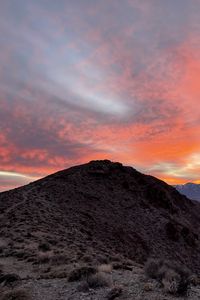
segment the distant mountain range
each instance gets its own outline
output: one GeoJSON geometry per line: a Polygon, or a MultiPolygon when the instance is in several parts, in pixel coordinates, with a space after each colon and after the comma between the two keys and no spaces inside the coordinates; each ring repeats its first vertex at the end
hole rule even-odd
{"type": "Polygon", "coordinates": [[[195,200],[200,201],[200,184],[191,183],[187,183],[183,185],[176,185],[175,188],[182,194],[186,196],[191,199],[195,200]]]}

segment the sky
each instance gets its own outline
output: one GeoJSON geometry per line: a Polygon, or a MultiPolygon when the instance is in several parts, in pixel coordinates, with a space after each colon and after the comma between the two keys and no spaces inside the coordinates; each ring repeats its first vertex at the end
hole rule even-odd
{"type": "Polygon", "coordinates": [[[200,12],[200,0],[58,0],[0,0],[0,191],[7,190],[30,182],[62,169],[96,159],[108,159],[132,166],[140,171],[157,177],[171,184],[190,182],[200,183],[200,12]]]}

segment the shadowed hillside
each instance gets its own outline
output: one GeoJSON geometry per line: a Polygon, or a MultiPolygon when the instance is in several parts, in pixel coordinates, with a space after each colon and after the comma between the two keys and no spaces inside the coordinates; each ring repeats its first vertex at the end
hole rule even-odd
{"type": "Polygon", "coordinates": [[[130,167],[126,167],[119,163],[114,163],[106,161],[91,161],[90,163],[70,168],[54,174],[23,187],[6,192],[0,193],[0,228],[1,242],[5,247],[1,250],[3,255],[8,257],[13,255],[27,261],[37,264],[38,249],[48,247],[59,255],[66,254],[68,261],[85,260],[97,261],[101,256],[108,258],[117,255],[143,263],[150,256],[162,257],[176,260],[194,269],[200,269],[199,265],[200,259],[199,244],[200,206],[181,195],[174,188],[151,176],[144,175],[130,167]]]}

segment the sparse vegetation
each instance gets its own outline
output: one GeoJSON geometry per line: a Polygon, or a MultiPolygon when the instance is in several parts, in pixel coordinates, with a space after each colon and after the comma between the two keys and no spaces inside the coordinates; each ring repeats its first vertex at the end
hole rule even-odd
{"type": "Polygon", "coordinates": [[[64,270],[53,270],[45,274],[40,275],[40,279],[51,279],[66,278],[68,277],[68,273],[64,270]]]}
{"type": "Polygon", "coordinates": [[[81,281],[77,288],[77,291],[80,292],[88,292],[89,290],[89,286],[87,282],[85,281],[82,282],[81,281]]]}
{"type": "Polygon", "coordinates": [[[2,274],[4,273],[0,274],[0,284],[3,286],[9,286],[14,287],[12,286],[18,285],[16,284],[20,281],[20,277],[18,275],[14,274],[2,274]]]}
{"type": "Polygon", "coordinates": [[[146,282],[143,287],[144,291],[148,292],[153,290],[154,286],[152,282],[146,282]]]}
{"type": "Polygon", "coordinates": [[[38,247],[39,250],[42,251],[47,252],[45,251],[50,251],[50,247],[49,243],[45,242],[41,243],[40,243],[38,247]]]}
{"type": "Polygon", "coordinates": [[[111,276],[103,272],[98,272],[95,274],[90,275],[87,279],[88,286],[91,288],[93,288],[108,287],[112,286],[112,281],[111,276]]]}
{"type": "Polygon", "coordinates": [[[97,271],[98,270],[94,267],[84,266],[85,267],[81,267],[73,269],[69,274],[68,279],[69,282],[78,281],[88,277],[96,273],[97,271]]]}
{"type": "Polygon", "coordinates": [[[146,262],[145,267],[145,272],[147,276],[148,277],[154,279],[158,278],[158,276],[161,266],[162,268],[162,264],[161,260],[153,259],[154,258],[150,259],[146,262]]]}
{"type": "Polygon", "coordinates": [[[165,291],[170,293],[175,294],[178,292],[180,283],[181,281],[181,277],[178,273],[171,269],[167,269],[162,279],[162,284],[165,291]]]}
{"type": "Polygon", "coordinates": [[[99,272],[110,273],[112,272],[113,268],[111,264],[101,264],[103,265],[99,265],[97,269],[98,269],[99,272]]]}
{"type": "Polygon", "coordinates": [[[28,292],[22,289],[13,289],[15,290],[7,291],[5,292],[0,295],[0,300],[31,300],[31,298],[28,292]]]}
{"type": "Polygon", "coordinates": [[[200,277],[198,276],[193,274],[193,275],[190,276],[189,279],[191,285],[195,286],[200,285],[200,277]]]}
{"type": "Polygon", "coordinates": [[[165,291],[174,294],[184,294],[187,292],[190,282],[190,278],[191,274],[189,270],[184,266],[182,266],[174,262],[163,260],[149,259],[151,260],[148,260],[145,266],[145,271],[146,275],[150,278],[155,279],[161,283],[165,291]]]}
{"type": "Polygon", "coordinates": [[[108,292],[107,297],[108,300],[112,300],[118,297],[122,294],[123,290],[123,287],[121,286],[115,286],[108,292]]]}
{"type": "Polygon", "coordinates": [[[144,275],[143,263],[147,256],[155,252],[159,256],[175,258],[186,262],[191,269],[199,269],[199,243],[195,249],[186,241],[197,232],[193,223],[199,224],[196,215],[196,207],[193,215],[193,206],[187,203],[182,207],[182,197],[174,195],[168,187],[150,177],[144,177],[131,169],[124,169],[122,173],[118,170],[105,178],[105,173],[99,172],[88,175],[87,168],[79,167],[78,171],[63,172],[42,181],[41,185],[33,184],[34,194],[31,186],[1,195],[1,208],[4,207],[1,220],[0,253],[3,273],[0,272],[0,299],[4,296],[3,300],[25,300],[22,292],[21,298],[16,296],[16,286],[30,290],[34,300],[76,299],[89,299],[93,300],[102,299],[155,299],[160,300],[171,299],[187,292],[191,284],[191,289],[188,299],[197,300],[199,296],[199,276],[189,276],[190,272],[181,265],[167,261],[152,259],[147,262],[145,269],[148,280],[144,275]],[[11,278],[1,276],[10,272],[20,274],[22,280],[12,282],[11,278]],[[128,193],[121,185],[124,181],[129,183],[128,193]],[[158,193],[160,189],[166,190],[164,197],[158,193]],[[161,204],[162,200],[167,202],[164,210],[161,204]],[[178,209],[180,213],[174,214],[174,206],[178,209]],[[152,190],[150,196],[145,195],[148,190],[152,190]],[[155,224],[153,235],[151,224],[155,224]],[[24,200],[23,192],[28,198],[24,200]],[[124,220],[120,225],[118,220],[124,220]],[[189,212],[187,217],[185,211],[189,212]]]}
{"type": "Polygon", "coordinates": [[[39,252],[37,258],[37,263],[39,264],[43,264],[50,263],[51,260],[53,256],[53,252],[51,251],[47,251],[49,252],[39,252]]]}

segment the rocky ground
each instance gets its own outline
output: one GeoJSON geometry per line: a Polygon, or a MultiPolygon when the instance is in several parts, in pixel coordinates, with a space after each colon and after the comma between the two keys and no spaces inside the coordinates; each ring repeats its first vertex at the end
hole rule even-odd
{"type": "MultiPolygon", "coordinates": [[[[180,194],[172,187],[153,177],[141,174],[131,167],[126,167],[119,163],[114,163],[107,161],[94,161],[84,165],[71,168],[57,173],[23,187],[0,194],[0,300],[26,300],[30,298],[38,300],[75,299],[135,299],[174,299],[177,295],[172,295],[165,289],[160,281],[148,278],[144,273],[144,263],[151,257],[173,260],[190,268],[192,272],[200,275],[200,244],[199,240],[200,224],[200,204],[190,200],[180,194]],[[88,285],[89,276],[72,280],[68,280],[73,271],[84,267],[96,270],[101,264],[112,265],[112,271],[106,272],[97,279],[92,279],[93,283],[88,285]],[[28,292],[30,296],[23,294],[23,290],[28,292]]],[[[188,295],[179,295],[179,299],[200,299],[200,291],[197,279],[194,286],[191,281],[188,288],[188,295]]],[[[179,274],[175,274],[175,283],[172,279],[172,287],[179,278],[179,274]]],[[[170,276],[174,276],[172,271],[170,276]]]]}
{"type": "Polygon", "coordinates": [[[39,300],[101,300],[105,299],[110,300],[114,299],[125,300],[130,300],[134,299],[139,300],[153,300],[182,299],[195,300],[200,299],[200,285],[190,284],[186,295],[174,295],[164,290],[163,286],[156,280],[148,278],[144,271],[143,267],[130,261],[129,264],[125,264],[122,266],[115,264],[112,270],[109,264],[107,269],[103,264],[103,269],[100,273],[103,278],[98,279],[98,283],[103,286],[97,286],[96,281],[91,283],[93,286],[89,287],[86,283],[86,279],[71,281],[69,280],[69,276],[76,267],[73,265],[64,272],[59,274],[55,272],[51,274],[51,276],[44,271],[52,266],[50,262],[39,265],[35,268],[32,268],[29,263],[25,264],[14,257],[5,260],[1,257],[1,269],[4,274],[11,274],[17,274],[21,276],[16,278],[12,282],[9,278],[1,283],[0,290],[0,299],[7,300],[31,300],[29,299],[39,300]]]}

